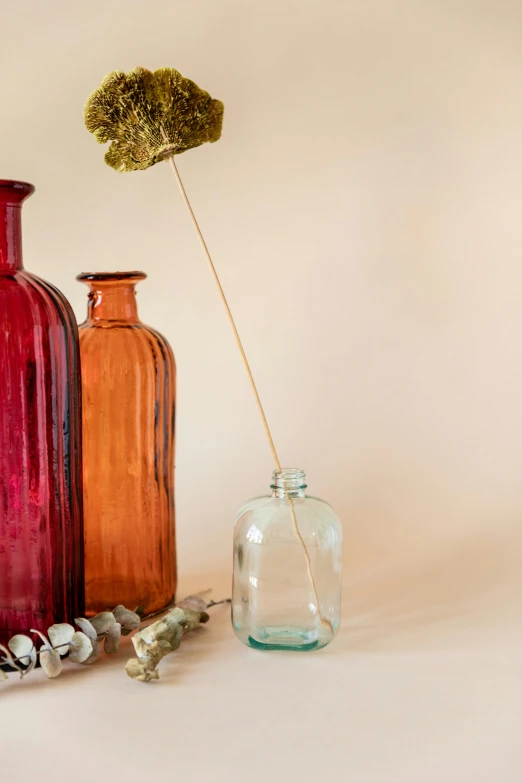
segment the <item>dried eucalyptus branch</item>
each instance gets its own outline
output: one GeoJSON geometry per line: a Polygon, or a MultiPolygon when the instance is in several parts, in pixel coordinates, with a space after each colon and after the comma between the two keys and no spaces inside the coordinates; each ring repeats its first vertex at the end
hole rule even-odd
{"type": "MultiPolygon", "coordinates": [[[[32,638],[24,634],[17,634],[11,638],[6,646],[0,644],[0,667],[8,667],[18,673],[22,679],[35,668],[38,659],[44,672],[49,679],[59,676],[62,670],[62,658],[67,655],[70,661],[88,666],[99,657],[102,646],[106,654],[112,655],[117,653],[121,636],[125,636],[140,627],[143,615],[143,607],[138,606],[133,612],[120,604],[111,612],[101,612],[91,619],[81,618],[74,619],[79,630],[67,623],[54,624],[48,628],[47,635],[33,629],[29,631],[41,639],[42,645],[37,649],[32,638]]],[[[228,602],[230,598],[219,602],[212,601],[208,604],[198,596],[189,596],[181,604],[185,609],[174,607],[167,615],[175,613],[176,621],[180,626],[180,635],[208,621],[209,617],[205,610],[209,607],[228,602]]],[[[165,621],[160,620],[138,632],[142,634],[165,621]]],[[[0,683],[8,679],[7,672],[0,668],[0,683]]],[[[146,641],[139,644],[142,654],[146,649],[146,641]]],[[[166,652],[157,658],[157,664],[166,652]]],[[[149,679],[158,678],[151,675],[149,679]]],[[[126,669],[129,674],[128,663],[126,669]]],[[[150,632],[153,636],[155,631],[150,632]]]]}
{"type": "MultiPolygon", "coordinates": [[[[47,636],[34,628],[29,631],[41,639],[42,645],[37,649],[33,640],[25,634],[17,634],[10,639],[7,646],[0,645],[0,652],[5,653],[0,658],[0,665],[6,665],[19,672],[21,679],[34,669],[38,658],[45,675],[51,679],[59,676],[62,670],[61,658],[67,655],[72,662],[87,665],[93,663],[100,655],[102,642],[104,650],[107,654],[115,654],[118,650],[121,635],[127,635],[140,626],[143,608],[138,606],[134,612],[119,604],[112,612],[102,612],[91,619],[81,618],[74,619],[79,630],[67,623],[54,624],[48,628],[47,636]]],[[[7,680],[7,673],[0,669],[0,682],[7,680]]]]}
{"type": "Polygon", "coordinates": [[[180,604],[169,611],[163,618],[139,631],[133,636],[132,641],[138,658],[130,658],[125,667],[128,677],[143,682],[159,679],[158,665],[164,656],[177,650],[180,645],[182,636],[186,633],[195,629],[209,620],[209,616],[206,609],[219,604],[230,602],[230,598],[219,602],[212,601],[208,604],[201,596],[193,595],[183,600],[180,604]]]}

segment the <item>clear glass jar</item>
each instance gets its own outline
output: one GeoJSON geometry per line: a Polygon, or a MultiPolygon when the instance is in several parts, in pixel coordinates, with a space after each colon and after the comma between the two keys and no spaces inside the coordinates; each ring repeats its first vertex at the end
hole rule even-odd
{"type": "Polygon", "coordinates": [[[274,470],[271,495],[255,498],[247,502],[238,512],[234,542],[234,569],[232,603],[232,624],[237,637],[245,644],[259,650],[295,650],[302,651],[318,649],[331,642],[339,627],[341,602],[342,546],[342,526],[332,507],[322,500],[305,495],[306,477],[301,469],[274,470]]]}

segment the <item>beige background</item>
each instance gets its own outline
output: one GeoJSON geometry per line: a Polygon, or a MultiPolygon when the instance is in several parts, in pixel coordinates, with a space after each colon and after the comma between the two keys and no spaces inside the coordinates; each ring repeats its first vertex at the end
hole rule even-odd
{"type": "Polygon", "coordinates": [[[38,191],[24,209],[25,266],[59,285],[83,319],[87,292],[73,279],[79,271],[142,268],[150,277],[140,285],[140,316],[169,337],[179,367],[177,497],[181,593],[213,585],[218,596],[229,592],[231,540],[235,510],[246,498],[267,490],[272,464],[244,373],[205,263],[167,165],[132,175],[118,175],[103,164],[103,151],[82,127],[82,104],[108,70],[173,65],[226,103],[222,141],[182,155],[178,164],[218,266],[252,364],[283,463],[307,469],[310,491],[333,503],[344,522],[346,541],[344,624],[336,643],[314,656],[255,654],[234,640],[224,610],[164,666],[164,681],[147,688],[124,678],[121,659],[100,661],[92,671],[73,669],[53,684],[36,674],[20,685],[12,677],[0,697],[0,745],[4,780],[92,781],[93,777],[203,781],[319,781],[375,783],[519,783],[522,778],[521,629],[522,399],[522,266],[522,5],[519,0],[267,0],[257,3],[236,0],[40,2],[0,0],[0,176],[33,181],[38,191]]]}

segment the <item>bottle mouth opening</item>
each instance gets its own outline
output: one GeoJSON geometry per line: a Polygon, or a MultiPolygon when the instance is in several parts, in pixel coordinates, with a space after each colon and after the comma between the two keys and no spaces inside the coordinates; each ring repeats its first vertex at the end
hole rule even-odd
{"type": "Polygon", "coordinates": [[[295,468],[286,468],[273,471],[271,489],[303,489],[307,487],[306,480],[306,474],[304,470],[295,468]]]}
{"type": "Polygon", "coordinates": [[[115,272],[84,272],[76,276],[76,280],[83,282],[116,282],[120,281],[125,282],[140,281],[146,279],[147,275],[143,272],[139,271],[117,271],[115,272]]]}

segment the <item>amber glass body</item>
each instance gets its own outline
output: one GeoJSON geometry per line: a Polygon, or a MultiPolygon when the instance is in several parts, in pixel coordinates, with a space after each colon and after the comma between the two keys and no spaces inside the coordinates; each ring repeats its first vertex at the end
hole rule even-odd
{"type": "Polygon", "coordinates": [[[80,376],[78,334],[74,313],[65,297],[53,286],[25,270],[22,261],[21,203],[35,190],[31,184],[0,179],[0,642],[5,644],[11,636],[34,629],[45,631],[54,623],[72,621],[84,612],[83,531],[82,525],[80,376]]]}
{"type": "Polygon", "coordinates": [[[135,285],[146,276],[139,272],[82,274],[77,278],[89,285],[88,319],[79,327],[83,402],[83,466],[86,606],[88,615],[123,604],[132,609],[142,604],[146,615],[156,613],[173,601],[176,588],[175,517],[174,496],[175,400],[175,363],[173,353],[165,338],[139,321],[137,310],[135,285]]]}

